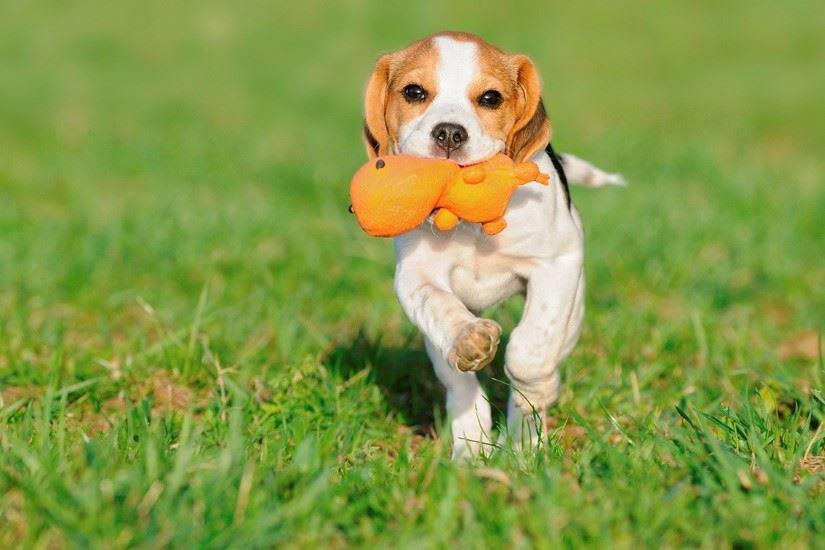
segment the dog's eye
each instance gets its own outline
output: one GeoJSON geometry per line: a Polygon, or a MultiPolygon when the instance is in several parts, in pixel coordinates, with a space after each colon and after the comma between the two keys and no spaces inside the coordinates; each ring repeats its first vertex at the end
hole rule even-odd
{"type": "Polygon", "coordinates": [[[483,107],[494,109],[501,105],[503,99],[501,93],[496,90],[487,90],[479,96],[478,101],[479,105],[483,107]]]}
{"type": "Polygon", "coordinates": [[[411,84],[404,87],[402,93],[406,100],[411,103],[415,103],[423,101],[427,98],[427,92],[420,86],[416,84],[411,84]]]}

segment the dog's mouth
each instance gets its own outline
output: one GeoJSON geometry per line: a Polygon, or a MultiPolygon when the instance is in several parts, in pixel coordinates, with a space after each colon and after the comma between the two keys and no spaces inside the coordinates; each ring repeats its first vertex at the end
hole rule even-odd
{"type": "Polygon", "coordinates": [[[444,151],[435,147],[427,154],[421,156],[424,158],[429,158],[441,160],[448,160],[457,164],[463,167],[482,163],[487,161],[499,153],[504,152],[504,146],[491,148],[491,150],[480,155],[471,157],[462,149],[450,151],[444,151]]]}
{"type": "Polygon", "coordinates": [[[482,163],[488,161],[498,153],[498,151],[494,151],[487,155],[477,158],[468,159],[465,155],[458,155],[454,152],[451,154],[440,153],[442,154],[421,155],[421,158],[424,158],[436,160],[448,160],[462,167],[470,166],[482,163]]]}
{"type": "Polygon", "coordinates": [[[446,152],[442,152],[431,157],[432,158],[451,161],[461,166],[466,166],[482,162],[487,159],[483,158],[479,160],[468,158],[466,154],[462,151],[450,151],[446,152]]]}

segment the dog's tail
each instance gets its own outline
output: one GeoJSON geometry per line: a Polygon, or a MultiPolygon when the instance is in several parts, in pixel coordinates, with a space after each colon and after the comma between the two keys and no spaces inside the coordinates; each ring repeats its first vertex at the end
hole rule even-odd
{"type": "Polygon", "coordinates": [[[619,174],[606,172],[586,161],[569,153],[560,154],[555,152],[552,146],[549,142],[545,150],[549,156],[566,190],[568,182],[586,187],[594,188],[612,185],[617,186],[627,186],[626,180],[619,174]]]}
{"type": "Polygon", "coordinates": [[[626,186],[627,182],[620,174],[614,173],[609,173],[574,155],[567,153],[563,153],[557,155],[564,168],[567,178],[570,183],[581,185],[581,186],[594,188],[606,186],[626,186]]]}

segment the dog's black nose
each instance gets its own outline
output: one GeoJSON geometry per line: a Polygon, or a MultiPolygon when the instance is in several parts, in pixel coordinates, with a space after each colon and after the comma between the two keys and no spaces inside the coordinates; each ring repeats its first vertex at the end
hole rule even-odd
{"type": "Polygon", "coordinates": [[[439,123],[432,129],[431,136],[437,145],[446,152],[449,157],[450,152],[458,149],[467,141],[468,137],[467,130],[461,125],[453,123],[439,123]]]}

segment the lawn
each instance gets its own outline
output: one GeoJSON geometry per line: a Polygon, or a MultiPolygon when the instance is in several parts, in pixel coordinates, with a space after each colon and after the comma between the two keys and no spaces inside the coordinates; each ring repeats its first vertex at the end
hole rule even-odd
{"type": "MultiPolygon", "coordinates": [[[[0,547],[290,547],[355,545],[393,547],[822,547],[825,536],[825,190],[825,22],[820,1],[686,2],[496,2],[209,2],[31,2],[0,0],[0,547]],[[628,177],[628,189],[571,190],[587,230],[588,313],[580,344],[563,366],[563,389],[539,450],[520,455],[507,448],[465,467],[450,463],[442,395],[416,333],[394,300],[392,243],[364,236],[347,210],[349,177],[365,158],[360,138],[362,89],[377,54],[446,27],[477,32],[505,49],[531,54],[541,71],[556,145],[628,177]]],[[[483,375],[499,423],[507,392],[500,358],[483,375]]],[[[515,299],[490,314],[509,331],[518,320],[522,301],[515,299]]]]}

